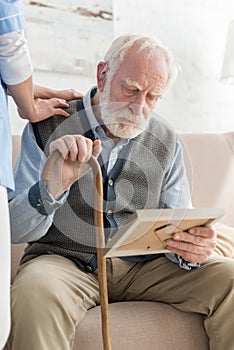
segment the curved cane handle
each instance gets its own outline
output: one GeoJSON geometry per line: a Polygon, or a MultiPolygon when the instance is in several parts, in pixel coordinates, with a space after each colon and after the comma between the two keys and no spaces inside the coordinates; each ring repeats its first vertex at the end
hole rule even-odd
{"type": "Polygon", "coordinates": [[[56,161],[60,158],[61,154],[58,150],[56,150],[48,157],[42,171],[41,178],[43,180],[49,181],[50,179],[53,167],[56,161]]]}
{"type": "MultiPolygon", "coordinates": [[[[102,317],[102,335],[104,350],[111,350],[110,325],[108,305],[108,291],[107,282],[106,263],[106,259],[103,257],[102,250],[105,246],[105,239],[103,219],[103,190],[102,175],[100,165],[95,157],[91,156],[89,162],[93,170],[95,180],[94,187],[94,217],[96,237],[96,247],[98,266],[98,274],[99,286],[100,302],[102,317]]],[[[57,150],[48,157],[43,169],[41,176],[43,180],[49,181],[51,176],[52,170],[55,163],[62,154],[57,150]]]]}

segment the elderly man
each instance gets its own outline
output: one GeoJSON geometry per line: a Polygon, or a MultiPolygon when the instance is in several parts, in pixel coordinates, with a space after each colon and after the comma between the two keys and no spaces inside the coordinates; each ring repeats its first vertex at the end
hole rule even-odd
{"type": "MultiPolygon", "coordinates": [[[[71,101],[69,111],[71,116],[68,120],[60,115],[35,124],[28,124],[23,135],[20,159],[16,171],[16,190],[10,197],[13,242],[29,242],[12,289],[12,330],[8,344],[10,349],[24,350],[61,349],[72,349],[76,326],[84,316],[87,310],[99,303],[93,210],[92,172],[87,162],[92,154],[97,158],[102,168],[104,193],[104,216],[106,240],[110,239],[136,209],[149,208],[187,208],[191,206],[189,189],[183,162],[181,145],[174,131],[159,117],[152,117],[154,107],[176,76],[176,65],[168,49],[155,39],[138,35],[126,35],[115,40],[108,51],[103,62],[97,64],[97,87],[92,88],[82,100],[71,101]],[[61,152],[62,157],[56,161],[50,181],[40,181],[40,171],[48,154],[57,149],[61,152]]],[[[171,253],[109,259],[107,263],[109,295],[109,301],[145,300],[158,301],[171,304],[179,310],[203,313],[205,327],[210,340],[210,349],[234,349],[232,311],[234,300],[233,280],[234,272],[234,260],[213,255],[216,238],[216,233],[213,228],[197,227],[187,232],[180,232],[166,242],[171,253]]]]}

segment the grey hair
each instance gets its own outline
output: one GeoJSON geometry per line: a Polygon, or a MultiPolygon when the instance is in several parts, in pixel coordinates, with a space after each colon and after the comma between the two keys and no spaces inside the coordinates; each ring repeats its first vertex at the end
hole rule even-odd
{"type": "Polygon", "coordinates": [[[149,52],[149,56],[156,53],[160,50],[164,53],[169,66],[169,74],[166,85],[166,89],[167,91],[176,79],[180,68],[178,64],[176,63],[172,54],[168,48],[161,42],[155,38],[150,36],[146,36],[138,34],[132,33],[134,34],[126,34],[119,37],[113,41],[105,55],[104,59],[106,63],[109,68],[108,75],[111,79],[118,69],[130,47],[134,45],[138,45],[138,50],[139,52],[148,48],[149,52]]]}

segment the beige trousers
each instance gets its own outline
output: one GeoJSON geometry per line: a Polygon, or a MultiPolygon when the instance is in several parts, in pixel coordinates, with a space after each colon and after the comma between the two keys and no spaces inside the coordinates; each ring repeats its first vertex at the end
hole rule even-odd
{"type": "MultiPolygon", "coordinates": [[[[63,257],[55,255],[48,255],[39,257],[26,263],[20,267],[12,289],[12,329],[8,344],[8,349],[15,350],[46,350],[50,349],[63,350],[68,350],[72,349],[75,331],[77,325],[85,315],[87,310],[99,303],[98,281],[95,273],[88,273],[77,268],[73,262],[63,257]]],[[[115,258],[107,260],[109,298],[110,302],[137,300],[158,301],[170,304],[179,310],[204,314],[204,325],[209,337],[211,350],[229,350],[234,349],[233,314],[234,306],[234,260],[218,256],[214,256],[201,268],[186,272],[164,257],[143,263],[135,263],[115,258]]]]}

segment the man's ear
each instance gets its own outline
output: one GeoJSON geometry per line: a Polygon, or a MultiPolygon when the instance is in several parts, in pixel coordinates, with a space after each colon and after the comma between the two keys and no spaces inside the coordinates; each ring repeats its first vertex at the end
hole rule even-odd
{"type": "Polygon", "coordinates": [[[99,90],[102,91],[103,91],[105,84],[106,79],[105,79],[106,77],[107,65],[106,63],[102,61],[103,62],[99,62],[97,66],[97,85],[99,90]]]}

